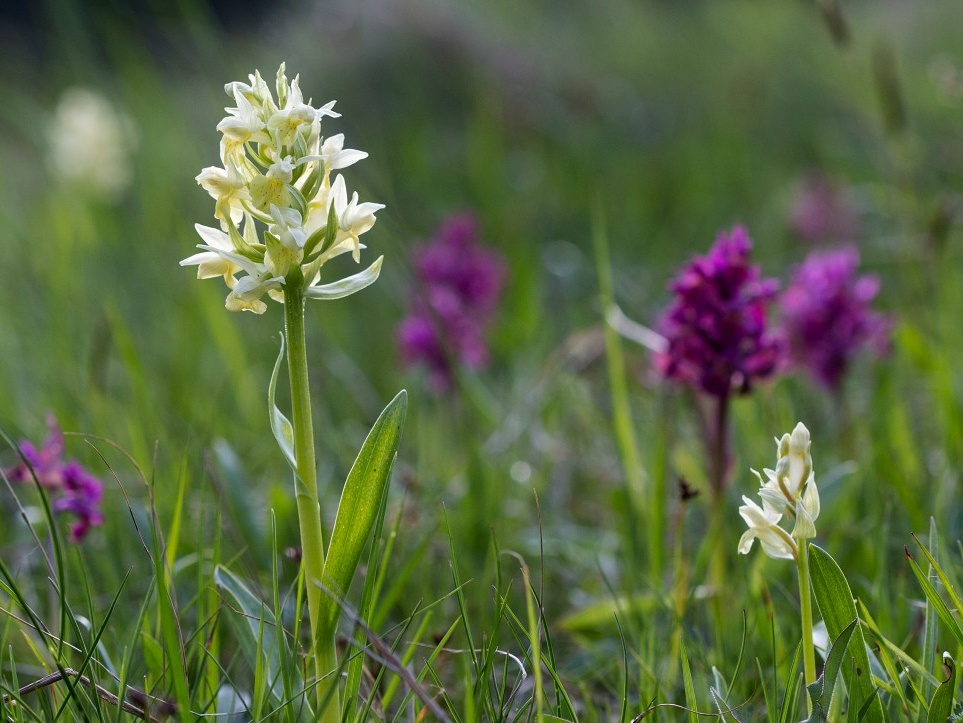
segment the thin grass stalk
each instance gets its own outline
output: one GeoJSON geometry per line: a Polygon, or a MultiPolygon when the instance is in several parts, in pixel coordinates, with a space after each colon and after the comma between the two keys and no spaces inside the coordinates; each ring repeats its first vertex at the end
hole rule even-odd
{"type": "Polygon", "coordinates": [[[324,563],[324,544],[320,509],[307,359],[304,314],[305,298],[303,294],[301,273],[299,268],[291,272],[286,280],[284,291],[284,308],[288,369],[291,392],[292,417],[296,466],[295,483],[295,495],[302,549],[302,561],[311,632],[311,649],[308,656],[313,659],[316,678],[319,720],[328,723],[338,723],[341,709],[338,692],[337,660],[335,642],[336,630],[321,629],[320,613],[323,592],[321,585],[324,563]]]}
{"type": "MultiPolygon", "coordinates": [[[[641,564],[643,548],[647,548],[650,572],[653,581],[658,581],[662,572],[663,542],[664,524],[661,505],[650,504],[647,509],[642,505],[650,491],[637,441],[636,428],[630,405],[623,351],[618,333],[607,323],[603,323],[607,365],[612,407],[612,419],[617,446],[625,477],[627,502],[626,506],[628,535],[635,564],[641,564]],[[645,522],[649,535],[644,544],[639,535],[640,518],[645,510],[647,514],[645,522]]],[[[614,307],[614,292],[608,245],[607,230],[602,212],[597,207],[593,221],[593,241],[595,248],[600,301],[604,314],[614,307]]]]}

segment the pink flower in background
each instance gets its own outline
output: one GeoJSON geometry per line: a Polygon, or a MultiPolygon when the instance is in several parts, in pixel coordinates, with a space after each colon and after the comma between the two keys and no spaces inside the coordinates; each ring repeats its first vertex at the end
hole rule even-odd
{"type": "Polygon", "coordinates": [[[440,393],[451,387],[455,363],[461,363],[473,369],[483,368],[490,359],[484,333],[493,318],[505,279],[505,265],[499,254],[478,244],[477,221],[469,214],[458,214],[447,219],[437,231],[431,243],[415,251],[414,262],[416,281],[408,316],[399,326],[398,339],[402,360],[409,365],[422,364],[427,367],[432,388],[440,393]]]}
{"type": "Polygon", "coordinates": [[[845,190],[826,175],[820,172],[811,172],[804,177],[797,188],[789,220],[792,231],[802,240],[812,243],[840,242],[853,240],[859,230],[859,221],[858,212],[845,190]]]}
{"type": "Polygon", "coordinates": [[[774,376],[785,351],[781,340],[767,329],[766,311],[778,291],[778,280],[761,278],[758,266],[749,264],[751,242],[745,229],[737,226],[729,234],[721,233],[707,255],[695,257],[669,285],[675,299],[662,318],[658,328],[667,340],[667,348],[655,357],[656,368],[664,377],[692,387],[719,398],[727,397],[731,392],[747,393],[754,382],[774,376]]]}
{"type": "Polygon", "coordinates": [[[854,247],[848,247],[840,250],[811,253],[795,271],[787,288],[780,298],[782,325],[789,343],[791,359],[795,365],[805,369],[823,386],[833,389],[838,387],[852,358],[868,346],[879,356],[885,354],[888,349],[891,322],[888,317],[872,311],[870,307],[879,290],[879,278],[869,275],[858,277],[859,253],[854,247]]]}
{"type": "Polygon", "coordinates": [[[103,523],[103,516],[99,508],[103,487],[102,483],[83,468],[76,460],[64,461],[64,443],[62,433],[55,419],[49,416],[47,423],[50,431],[42,446],[38,450],[29,440],[21,440],[19,447],[25,460],[4,472],[14,482],[32,482],[35,475],[37,480],[51,495],[53,512],[58,513],[69,513],[78,519],[70,525],[70,539],[75,542],[82,540],[89,528],[103,523]]]}

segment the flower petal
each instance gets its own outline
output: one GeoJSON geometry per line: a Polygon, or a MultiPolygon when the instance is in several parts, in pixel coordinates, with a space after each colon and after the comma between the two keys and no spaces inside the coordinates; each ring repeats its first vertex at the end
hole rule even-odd
{"type": "Polygon", "coordinates": [[[313,285],[308,287],[305,292],[305,297],[324,300],[332,300],[342,298],[361,290],[378,280],[384,256],[380,256],[373,264],[363,271],[335,282],[323,285],[313,285]]]}

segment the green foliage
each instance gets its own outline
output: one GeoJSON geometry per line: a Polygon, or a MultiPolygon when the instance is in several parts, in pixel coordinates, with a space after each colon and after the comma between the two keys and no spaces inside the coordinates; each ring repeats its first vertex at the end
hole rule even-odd
{"type": "Polygon", "coordinates": [[[850,707],[862,711],[866,706],[865,721],[884,721],[884,715],[873,679],[865,642],[851,589],[842,571],[830,555],[816,545],[810,545],[810,561],[813,592],[831,638],[837,641],[854,622],[856,626],[844,648],[845,654],[841,663],[844,679],[850,694],[850,707]]]}
{"type": "Polygon", "coordinates": [[[831,647],[827,654],[823,672],[815,682],[807,686],[808,693],[813,703],[813,710],[806,723],[817,723],[822,720],[825,713],[829,708],[839,674],[847,654],[851,638],[858,625],[858,620],[854,619],[839,635],[832,643],[831,647]]]}
{"type": "Polygon", "coordinates": [[[228,618],[240,643],[244,657],[255,667],[257,690],[267,690],[270,697],[270,707],[262,709],[260,716],[272,710],[285,720],[299,721],[312,719],[313,714],[304,693],[305,687],[299,667],[275,615],[240,579],[225,567],[221,566],[214,571],[214,582],[223,593],[229,597],[233,609],[228,618]]]}

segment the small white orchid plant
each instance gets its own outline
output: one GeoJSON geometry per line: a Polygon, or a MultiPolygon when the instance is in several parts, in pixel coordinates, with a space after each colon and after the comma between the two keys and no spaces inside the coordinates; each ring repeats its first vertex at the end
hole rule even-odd
{"type": "MultiPolygon", "coordinates": [[[[338,117],[332,101],[318,108],[304,101],[297,76],[289,83],[283,63],[277,73],[276,99],[258,71],[247,82],[231,82],[224,88],[237,104],[219,124],[221,167],[206,167],[195,179],[215,200],[214,214],[220,228],[197,224],[201,252],[180,261],[182,266],[198,266],[198,279],[222,277],[229,290],[225,306],[232,311],[266,312],[265,295],[284,305],[284,331],[280,353],[268,387],[270,423],[273,434],[292,469],[301,540],[302,577],[310,622],[312,646],[307,654],[314,672],[317,708],[304,719],[335,723],[342,719],[336,639],[341,600],[347,592],[367,542],[375,531],[405,418],[407,401],[403,390],[389,403],[366,439],[345,482],[329,544],[325,549],[314,440],[305,333],[305,304],[307,299],[331,300],[348,296],[372,284],[380,276],[381,257],[360,273],[320,284],[324,264],[348,252],[358,263],[363,246],[359,237],[371,229],[382,204],[359,201],[357,192],[349,198],[343,175],[330,176],[368,156],[365,152],[344,148],[344,135],[321,136],[320,123],[324,117],[338,117]],[[278,374],[285,355],[291,391],[291,420],[275,406],[274,395],[278,374]]],[[[236,596],[242,584],[228,571],[219,569],[216,577],[243,608],[250,595],[236,596]]],[[[271,690],[279,707],[287,705],[292,694],[271,690]]],[[[303,699],[298,710],[311,711],[303,699]]]]}
{"type": "Polygon", "coordinates": [[[264,295],[283,303],[285,290],[295,285],[306,298],[337,299],[359,291],[377,280],[382,262],[381,256],[364,271],[331,283],[319,284],[323,264],[349,251],[355,262],[360,262],[361,235],[371,229],[383,204],[360,202],[356,191],[349,201],[345,180],[340,173],[331,181],[331,174],[367,157],[365,152],[344,148],[344,134],[322,137],[319,124],[324,117],[339,117],[332,101],[317,109],[304,101],[297,76],[289,83],[283,63],[278,70],[276,83],[277,101],[258,71],[249,77],[249,83],[231,82],[224,89],[237,104],[216,127],[221,133],[220,154],[223,167],[205,167],[195,179],[215,199],[215,216],[221,228],[194,225],[204,243],[197,245],[202,251],[181,261],[181,266],[197,265],[199,279],[223,277],[230,291],[225,304],[229,310],[265,313],[264,295]]]}
{"type": "MultiPolygon", "coordinates": [[[[775,470],[764,468],[765,480],[756,470],[752,470],[761,485],[759,492],[761,507],[745,495],[739,512],[748,527],[739,541],[738,550],[740,554],[749,554],[755,539],[759,540],[764,552],[771,558],[792,560],[796,562],[799,581],[803,656],[807,687],[816,680],[815,657],[813,642],[812,597],[808,558],[808,541],[816,536],[815,520],[819,517],[820,503],[810,451],[811,439],[809,430],[800,421],[792,431],[775,440],[777,445],[777,461],[775,470]],[[784,518],[795,521],[791,532],[779,525],[784,518]]],[[[811,714],[812,701],[807,699],[811,714]]]]}
{"type": "Polygon", "coordinates": [[[748,554],[755,539],[759,539],[765,554],[775,559],[797,559],[799,552],[799,541],[816,537],[815,520],[821,511],[810,451],[810,432],[800,421],[791,434],[785,434],[777,440],[777,469],[764,469],[766,482],[756,470],[751,470],[761,484],[759,493],[762,503],[761,507],[745,495],[739,511],[748,528],[739,541],[738,552],[748,554]],[[795,520],[791,533],[778,524],[785,518],[795,520]]]}

